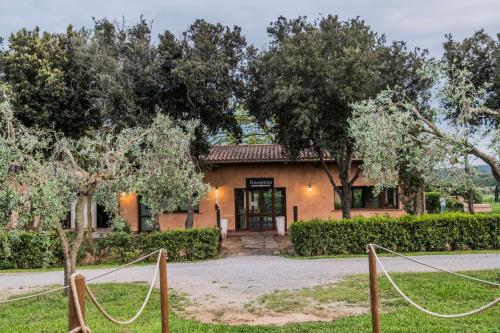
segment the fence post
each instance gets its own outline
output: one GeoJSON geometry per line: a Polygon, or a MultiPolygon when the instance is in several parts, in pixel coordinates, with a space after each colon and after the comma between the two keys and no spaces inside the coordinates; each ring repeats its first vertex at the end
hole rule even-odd
{"type": "Polygon", "coordinates": [[[380,333],[380,307],[378,293],[377,270],[377,266],[375,250],[372,244],[369,244],[368,248],[369,268],[370,290],[371,307],[372,329],[372,333],[380,333]]]}
{"type": "Polygon", "coordinates": [[[160,288],[161,306],[162,328],[162,333],[169,333],[169,319],[168,290],[167,267],[167,258],[165,250],[161,250],[160,259],[160,288]]]}
{"type": "Polygon", "coordinates": [[[84,276],[78,273],[76,273],[75,279],[75,283],[77,295],[73,295],[73,292],[71,286],[71,277],[69,283],[70,288],[69,303],[69,314],[68,318],[69,324],[69,331],[74,329],[80,327],[80,323],[74,301],[74,297],[77,297],[80,305],[81,313],[83,318],[85,318],[85,284],[86,284],[84,276]]]}

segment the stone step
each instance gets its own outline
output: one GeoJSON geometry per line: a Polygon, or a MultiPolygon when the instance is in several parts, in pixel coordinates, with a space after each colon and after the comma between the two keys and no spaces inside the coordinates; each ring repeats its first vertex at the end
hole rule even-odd
{"type": "Polygon", "coordinates": [[[262,234],[257,233],[250,235],[246,234],[242,235],[233,234],[223,240],[221,251],[221,255],[225,256],[240,255],[274,255],[294,252],[293,251],[293,247],[288,236],[281,236],[270,234],[262,234]]]}

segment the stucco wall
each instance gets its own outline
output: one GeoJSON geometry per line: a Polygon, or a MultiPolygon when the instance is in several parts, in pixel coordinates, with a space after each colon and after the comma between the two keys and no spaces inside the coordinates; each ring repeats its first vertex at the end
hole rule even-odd
{"type": "MultiPolygon", "coordinates": [[[[323,169],[313,163],[293,163],[281,164],[258,164],[222,165],[205,173],[205,179],[213,188],[218,187],[219,205],[221,209],[221,217],[229,220],[229,230],[235,230],[235,207],[234,188],[245,188],[246,178],[265,178],[270,177],[274,178],[274,186],[286,188],[286,214],[288,227],[293,221],[293,206],[298,206],[298,219],[327,218],[333,218],[340,219],[342,214],[340,210],[334,210],[333,190],[323,169]],[[307,190],[310,183],[312,190],[307,190]]],[[[200,201],[199,213],[195,213],[194,222],[195,227],[215,226],[216,222],[215,201],[216,190],[212,190],[207,196],[200,201]]],[[[138,230],[138,215],[137,198],[133,201],[133,195],[123,196],[121,203],[122,216],[129,220],[133,232],[138,230]]],[[[182,213],[160,215],[158,218],[162,230],[183,228],[186,215],[182,213]]],[[[403,209],[353,209],[351,214],[366,216],[381,215],[387,213],[392,216],[400,216],[404,214],[403,209]]],[[[354,185],[361,186],[371,184],[365,177],[360,177],[354,185]]],[[[336,183],[340,184],[336,168],[331,164],[331,169],[336,179],[336,183]]]]}

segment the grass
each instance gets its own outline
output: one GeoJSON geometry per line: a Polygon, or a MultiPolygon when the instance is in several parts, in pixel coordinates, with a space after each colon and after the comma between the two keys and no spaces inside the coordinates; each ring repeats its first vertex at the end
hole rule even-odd
{"type": "Polygon", "coordinates": [[[492,213],[495,213],[500,214],[500,202],[490,202],[490,204],[492,208],[492,213]]]}
{"type": "MultiPolygon", "coordinates": [[[[435,255],[451,255],[474,254],[487,254],[491,253],[495,254],[500,253],[500,249],[491,249],[487,250],[470,250],[448,251],[420,252],[413,252],[403,253],[407,256],[412,256],[435,255]]],[[[303,260],[326,259],[338,259],[361,258],[366,258],[367,254],[341,254],[337,255],[310,256],[285,255],[285,257],[293,259],[303,260]]],[[[384,250],[379,250],[378,256],[383,257],[389,257],[396,256],[390,253],[382,252],[384,250]]]]}
{"type": "MultiPolygon", "coordinates": [[[[500,291],[495,287],[453,277],[443,273],[402,273],[393,275],[400,287],[418,302],[432,310],[449,313],[466,311],[480,306],[499,296],[500,291]]],[[[487,333],[500,332],[500,306],[472,317],[460,319],[447,320],[430,317],[410,307],[393,292],[385,278],[380,277],[380,283],[382,304],[384,311],[381,318],[383,332],[464,332],[487,333]]],[[[60,293],[41,297],[36,300],[22,301],[14,304],[0,305],[0,332],[62,332],[66,331],[67,301],[60,293]]],[[[171,333],[289,333],[370,332],[370,315],[353,316],[326,323],[307,323],[282,326],[230,326],[222,324],[205,324],[182,318],[171,312],[171,333]]],[[[282,293],[278,292],[259,298],[263,307],[284,312],[300,309],[302,303],[313,299],[320,304],[337,301],[344,301],[351,305],[368,305],[368,282],[366,274],[349,277],[339,284],[282,293]]],[[[122,319],[131,317],[139,307],[148,287],[141,284],[103,284],[91,286],[97,297],[111,314],[122,319]]],[[[87,306],[87,323],[94,332],[107,333],[160,332],[159,298],[156,291],[140,319],[131,326],[119,327],[105,320],[89,302],[87,306]]],[[[467,274],[489,280],[499,280],[500,270],[469,272],[467,274]]],[[[185,304],[182,296],[172,294],[171,299],[172,307],[179,309],[185,304]]]]}

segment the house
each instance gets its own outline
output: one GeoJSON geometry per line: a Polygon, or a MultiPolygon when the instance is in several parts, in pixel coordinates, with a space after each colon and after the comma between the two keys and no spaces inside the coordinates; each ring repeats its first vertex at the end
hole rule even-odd
{"type": "MultiPolygon", "coordinates": [[[[204,160],[208,167],[205,171],[205,179],[213,187],[209,194],[195,207],[194,227],[209,227],[217,225],[217,206],[222,219],[228,219],[228,231],[276,231],[276,217],[284,215],[287,228],[295,221],[317,218],[325,219],[329,218],[340,219],[342,215],[339,196],[335,194],[324,170],[319,163],[315,154],[311,151],[303,151],[295,161],[287,158],[282,147],[274,144],[257,144],[253,145],[214,145],[204,160]]],[[[404,214],[397,189],[388,189],[377,195],[373,194],[371,181],[364,177],[359,177],[352,190],[352,215],[370,216],[387,214],[393,216],[400,216],[404,214]]],[[[133,232],[140,232],[148,229],[147,220],[151,219],[150,213],[147,207],[141,204],[137,195],[133,193],[120,195],[120,215],[128,221],[133,232]]],[[[180,209],[175,212],[161,215],[156,217],[161,230],[185,228],[186,210],[180,209]]],[[[338,184],[340,184],[336,167],[331,159],[327,156],[326,161],[338,184]]],[[[363,162],[357,158],[353,163],[353,170],[363,162]]]]}

